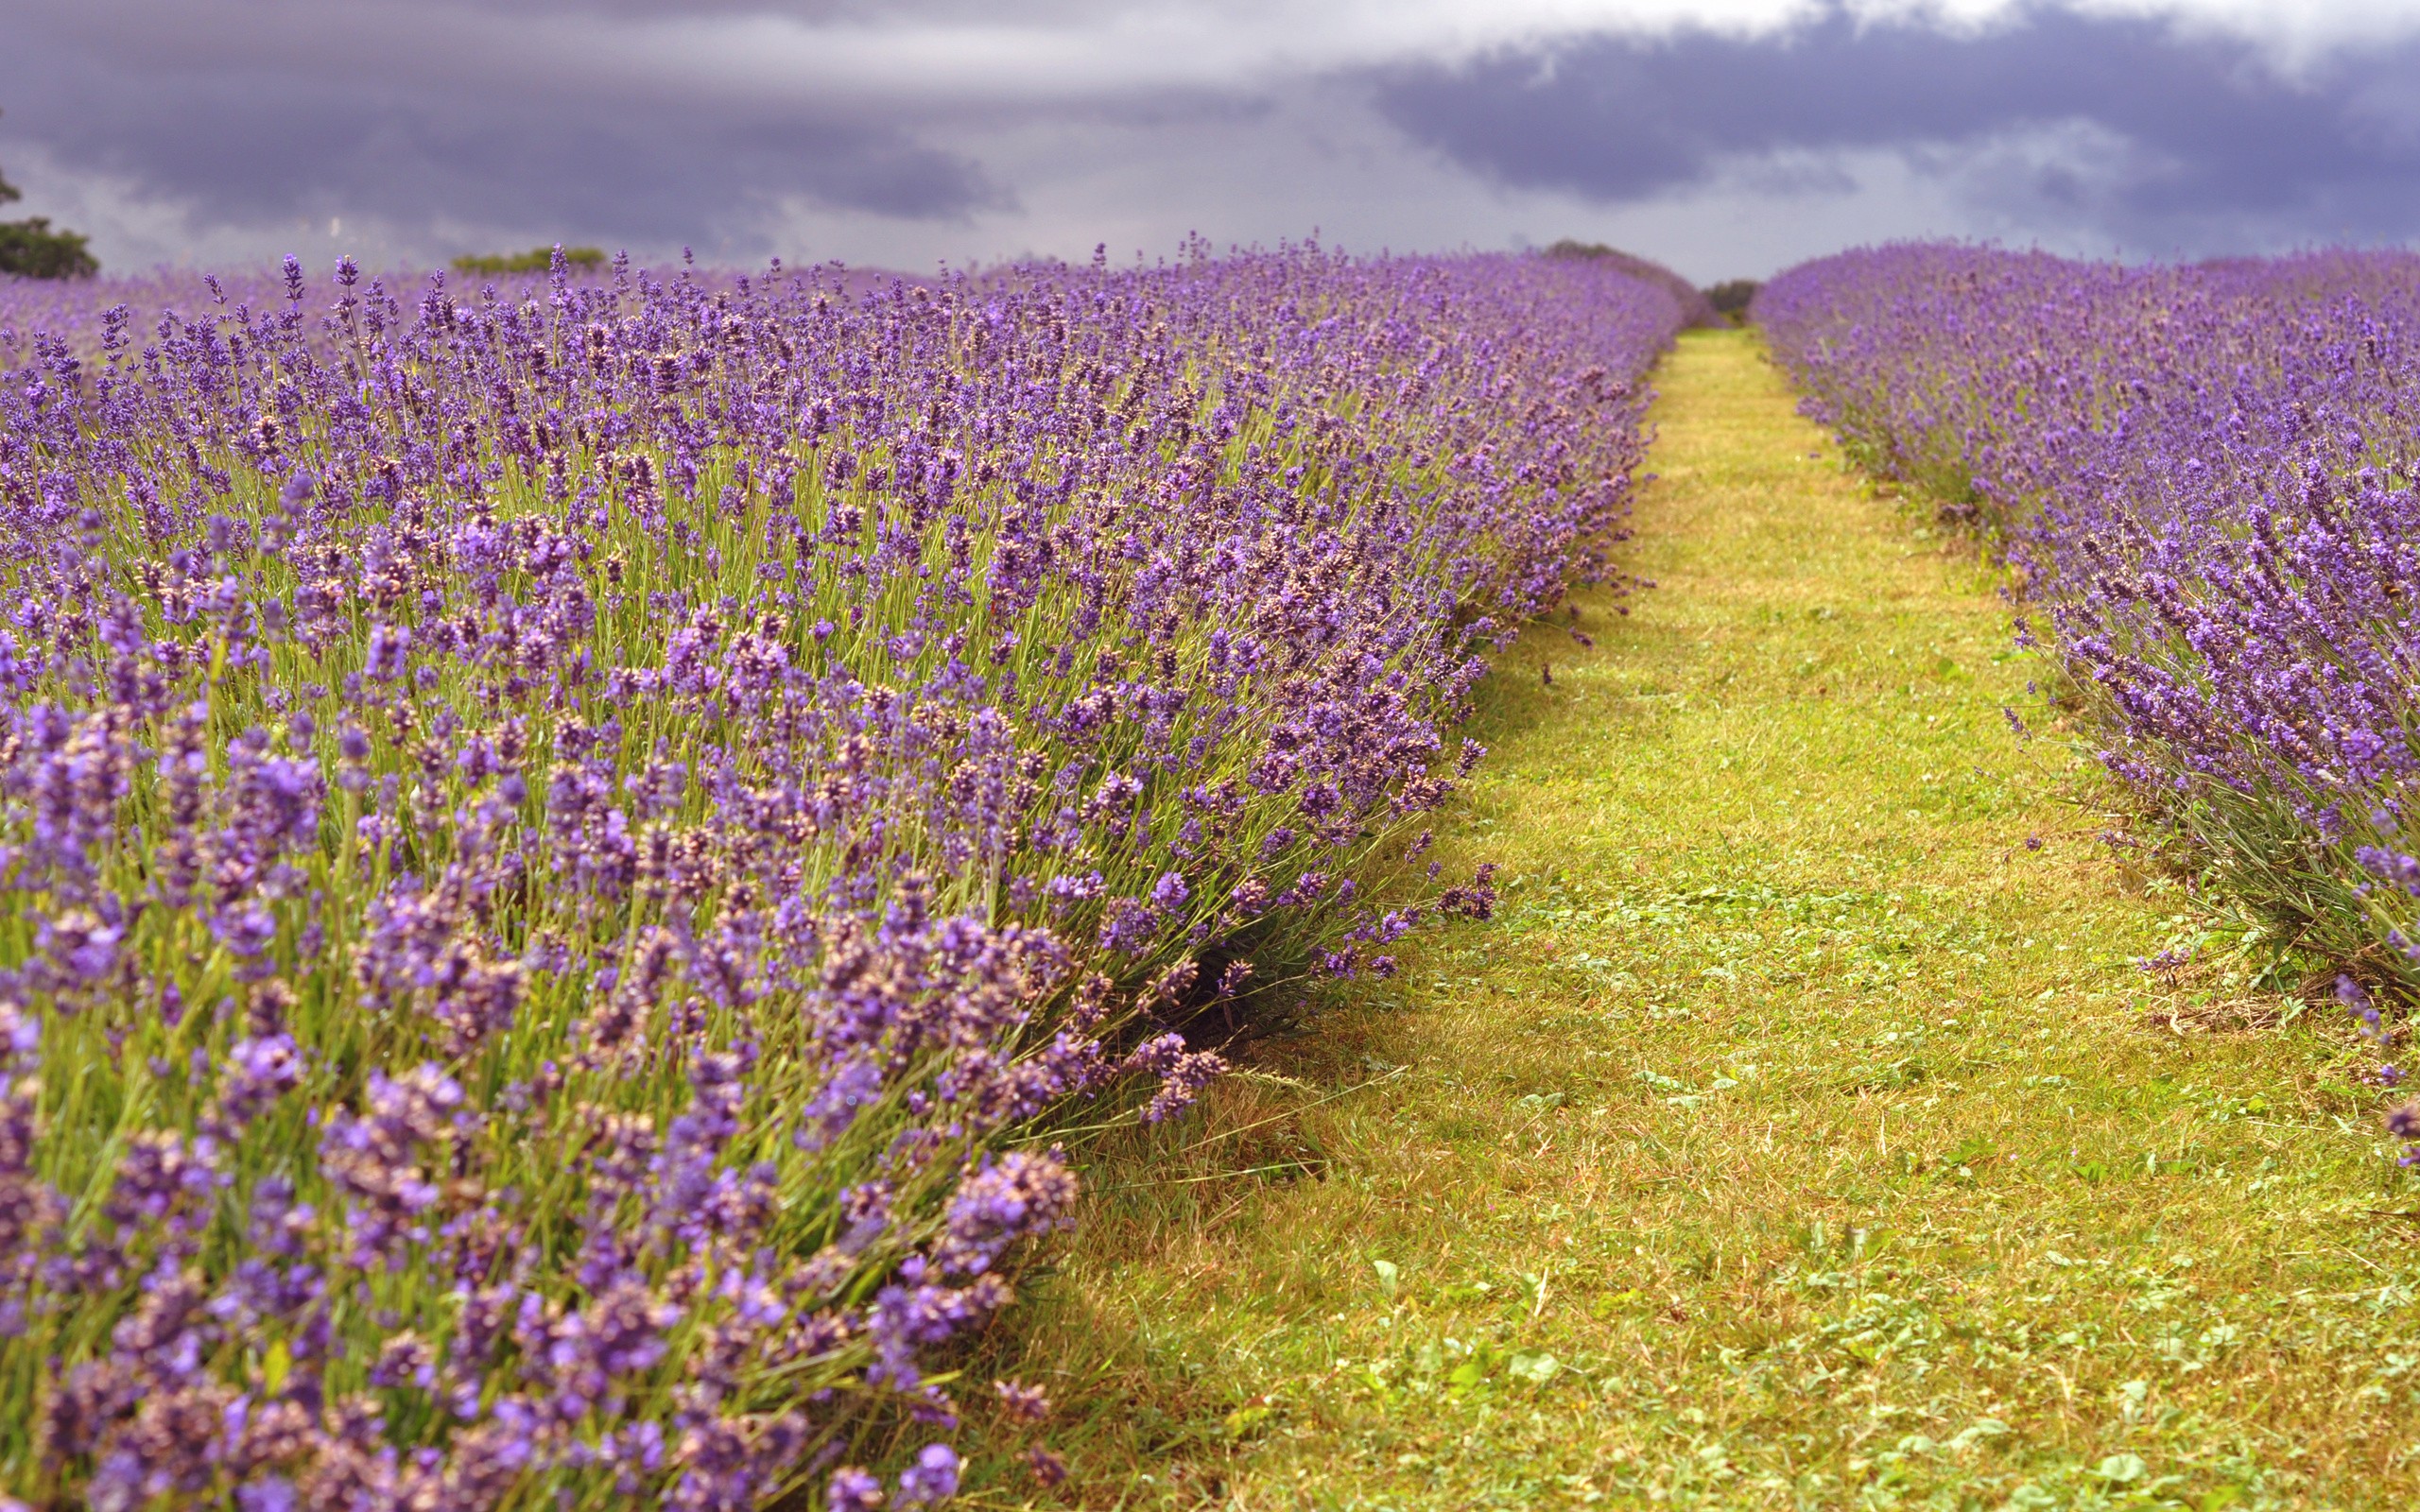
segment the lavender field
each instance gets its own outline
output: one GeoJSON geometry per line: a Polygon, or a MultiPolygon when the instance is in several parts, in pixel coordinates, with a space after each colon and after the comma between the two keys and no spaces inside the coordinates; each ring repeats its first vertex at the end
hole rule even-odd
{"type": "Polygon", "coordinates": [[[2420,257],[2344,252],[2176,266],[2124,267],[1949,245],[1911,245],[1846,254],[1792,269],[1762,291],[1756,312],[1814,415],[1866,462],[1991,530],[2016,571],[2021,634],[2045,644],[2068,679],[2056,696],[2094,731],[2104,763],[2212,881],[2258,919],[2281,971],[2314,971],[2375,1026],[2374,993],[2409,1002],[2420,988],[2420,629],[2411,595],[2419,583],[2420,257]]]}
{"type": "MultiPolygon", "coordinates": [[[[1578,585],[1611,583],[1642,442],[1640,378],[1682,321],[1669,293],[1582,262],[1502,257],[1357,260],[1306,248],[1220,259],[1198,249],[1175,266],[1041,266],[868,289],[820,271],[636,271],[469,283],[358,274],[0,285],[0,680],[7,684],[0,811],[0,1486],[28,1504],[329,1509],[923,1504],[956,1491],[970,1394],[1040,1413],[1034,1387],[958,1375],[958,1342],[1011,1302],[1022,1243],[1068,1223],[1079,1193],[1063,1143],[1183,1109],[1222,1064],[1185,1026],[1295,977],[1382,976],[1424,912],[1486,913],[1488,875],[1436,875],[1424,822],[1483,752],[1454,734],[1492,653],[1578,585]]],[[[2276,525],[2277,540],[2372,541],[2399,496],[2380,478],[2276,525]]],[[[2367,795],[2408,759],[2384,692],[2350,786],[2367,795]]],[[[2075,596],[2060,633],[2149,624],[2135,604],[2075,596]]],[[[2345,404],[2393,390],[2349,378],[2311,403],[2330,446],[2345,404]]],[[[2367,619],[2389,656],[2393,590],[2346,578],[2367,619]]],[[[2333,846],[2395,843],[2363,813],[2333,846]]],[[[2170,747],[2127,743],[2133,771],[2170,747]]]]}

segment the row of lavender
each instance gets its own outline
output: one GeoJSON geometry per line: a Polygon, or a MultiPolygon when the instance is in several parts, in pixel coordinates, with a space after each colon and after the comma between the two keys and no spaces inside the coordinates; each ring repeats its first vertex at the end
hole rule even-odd
{"type": "MultiPolygon", "coordinates": [[[[1493,647],[1578,583],[1608,580],[1641,441],[1637,379],[1680,323],[1668,294],[1582,264],[1506,258],[1355,261],[1308,249],[1214,261],[1197,248],[1178,266],[1057,268],[855,293],[826,275],[554,277],[466,294],[431,278],[405,301],[360,275],[92,287],[83,306],[0,288],[0,1486],[26,1501],[285,1508],[747,1507],[789,1491],[850,1509],[940,1500],[957,1486],[956,1412],[935,1352],[1007,1302],[1016,1245],[1067,1220],[1077,1181],[1048,1136],[1078,1100],[1158,1119],[1219,1069],[1167,1027],[1269,966],[1376,973],[1419,910],[1375,903],[1373,885],[1423,865],[1421,820],[1479,753],[1445,743],[1493,647]],[[842,1464],[873,1425],[905,1422],[892,1483],[842,1464]]],[[[1484,908],[1483,878],[1442,905],[1484,908]]]]}
{"type": "Polygon", "coordinates": [[[1765,286],[1754,311],[1814,415],[1874,468],[1916,486],[1996,533],[2023,579],[2023,634],[2046,641],[2104,745],[2103,761],[2283,942],[2328,962],[2359,1006],[2382,988],[2407,1003],[2420,996],[2420,258],[2343,252],[2183,266],[2129,267],[1961,246],[1910,245],[1851,253],[1799,266],[1765,286]]]}

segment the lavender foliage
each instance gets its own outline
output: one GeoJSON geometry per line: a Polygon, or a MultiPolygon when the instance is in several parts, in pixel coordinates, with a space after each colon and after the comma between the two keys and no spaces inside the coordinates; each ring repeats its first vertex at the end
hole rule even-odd
{"type": "Polygon", "coordinates": [[[937,1353],[1008,1304],[1018,1246],[1068,1222],[1078,1194],[1052,1118],[1140,1078],[1139,1116],[1172,1117],[1219,1068],[1166,1022],[1271,960],[1384,971],[1410,911],[1378,912],[1357,892],[1477,757],[1446,747],[1490,650],[1578,583],[1610,580],[1641,442],[1639,377],[1680,323],[1668,294],[1603,268],[1546,259],[1355,260],[1306,248],[1218,260],[1198,247],[1174,266],[1036,268],[870,289],[826,273],[553,275],[478,287],[303,275],[0,289],[0,1489],[31,1503],[270,1508],[748,1507],[789,1490],[842,1506],[924,1505],[954,1495],[961,1469],[937,1353]],[[914,1420],[916,1448],[885,1479],[841,1463],[864,1424],[914,1420]]]}
{"type": "Polygon", "coordinates": [[[2398,253],[2322,252],[2267,261],[2134,267],[1961,246],[1914,244],[1850,253],[1798,267],[1765,286],[1754,310],[1817,417],[1871,463],[1996,532],[2020,577],[2025,634],[2055,656],[2109,767],[2286,946],[2308,952],[2355,985],[2410,1002],[2420,993],[2420,814],[2412,809],[2420,767],[2420,259],[2398,253]]]}

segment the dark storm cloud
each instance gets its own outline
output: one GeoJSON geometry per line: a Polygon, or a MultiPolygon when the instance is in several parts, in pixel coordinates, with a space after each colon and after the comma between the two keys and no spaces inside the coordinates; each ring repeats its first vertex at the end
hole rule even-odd
{"type": "Polygon", "coordinates": [[[188,255],[250,257],[285,249],[306,219],[368,255],[422,260],[559,237],[659,256],[686,242],[714,258],[843,253],[912,265],[1028,249],[1078,256],[1106,233],[1160,248],[1204,225],[1224,240],[1275,240],[1320,226],[1352,245],[1421,245],[1561,233],[1663,239],[1646,249],[1694,266],[1803,256],[1825,237],[1928,231],[2196,250],[2420,232],[2420,0],[2148,0],[2168,21],[2082,17],[2054,0],[1968,34],[1922,19],[1857,26],[1837,1],[1792,27],[1785,0],[0,0],[0,160],[29,191],[26,210],[87,229],[112,267],[188,255]],[[2244,37],[2292,35],[2329,51],[2291,75],[2244,37]],[[1673,23],[1685,9],[1726,15],[1731,32],[1673,23]],[[2356,26],[2407,40],[2354,51],[2356,26]]]}
{"type": "Polygon", "coordinates": [[[209,13],[181,0],[92,0],[71,10],[28,4],[0,61],[0,143],[38,141],[66,168],[117,175],[144,196],[182,205],[201,226],[337,213],[396,221],[526,229],[581,240],[666,245],[711,232],[741,237],[778,196],[892,217],[953,219],[1001,198],[974,164],[866,112],[818,99],[815,90],[717,92],[709,81],[651,88],[546,52],[560,29],[449,30],[446,22],[542,22],[566,9],[675,14],[643,0],[532,0],[469,12],[424,9],[424,27],[380,7],[332,4],[304,12],[227,7],[209,13]]]}
{"type": "Polygon", "coordinates": [[[2324,235],[2344,227],[2391,235],[2420,231],[2420,157],[2407,99],[2395,94],[2420,55],[2411,43],[2326,60],[2300,77],[2286,77],[2244,40],[2187,34],[2161,23],[2036,9],[1981,32],[1963,35],[1909,22],[1860,25],[1837,10],[1793,29],[1755,38],[1685,32],[1662,38],[1593,38],[1547,49],[1499,53],[1463,66],[1414,66],[1376,75],[1380,110],[1411,137],[1507,185],[1566,190],[1604,202],[1634,201],[1699,185],[1746,159],[1806,161],[1843,149],[1908,148],[1920,168],[1959,161],[1956,151],[2031,129],[2083,128],[2104,149],[2094,163],[2042,161],[1978,175],[1970,188],[2038,215],[2048,207],[2139,235],[2197,222],[2260,222],[2324,235]]]}

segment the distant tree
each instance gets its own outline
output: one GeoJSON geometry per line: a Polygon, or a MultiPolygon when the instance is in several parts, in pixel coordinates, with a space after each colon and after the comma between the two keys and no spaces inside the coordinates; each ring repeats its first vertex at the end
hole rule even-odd
{"type": "MultiPolygon", "coordinates": [[[[554,247],[539,247],[525,252],[505,254],[475,254],[460,256],[451,260],[455,270],[475,274],[498,274],[545,272],[551,268],[554,247]]],[[[606,262],[606,252],[593,246],[562,249],[565,261],[575,268],[589,269],[600,266],[606,262]]]]}
{"type": "Polygon", "coordinates": [[[1716,311],[1737,323],[1745,323],[1747,309],[1760,287],[1758,281],[1747,279],[1736,279],[1715,284],[1704,290],[1705,297],[1716,311]]]}
{"type": "MultiPolygon", "coordinates": [[[[49,278],[90,277],[98,271],[98,263],[89,251],[87,236],[62,230],[53,230],[46,216],[0,222],[0,275],[49,278]]],[[[0,204],[11,203],[22,198],[21,192],[0,175],[0,204]]]]}
{"type": "Polygon", "coordinates": [[[88,238],[81,234],[51,228],[46,216],[0,222],[0,273],[34,278],[58,279],[90,277],[98,272],[98,262],[88,249],[88,238]]]}

